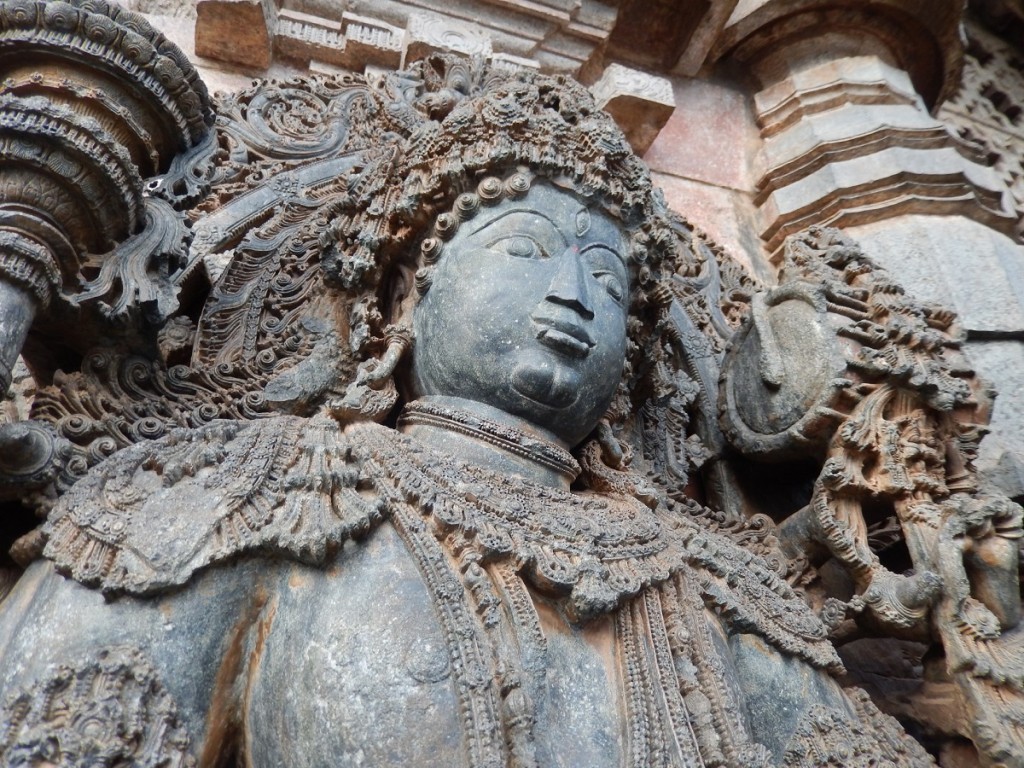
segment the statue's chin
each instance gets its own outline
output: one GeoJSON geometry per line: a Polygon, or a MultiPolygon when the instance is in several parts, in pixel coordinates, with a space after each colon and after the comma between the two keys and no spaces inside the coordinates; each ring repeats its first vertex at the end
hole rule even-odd
{"type": "Polygon", "coordinates": [[[554,409],[563,409],[573,404],[578,396],[577,377],[568,371],[548,365],[539,365],[523,362],[514,368],[511,378],[512,388],[519,394],[528,399],[554,409]]]}

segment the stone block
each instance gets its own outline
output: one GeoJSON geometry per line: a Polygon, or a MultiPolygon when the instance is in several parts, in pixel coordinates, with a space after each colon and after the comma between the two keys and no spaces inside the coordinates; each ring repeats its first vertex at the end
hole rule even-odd
{"type": "Polygon", "coordinates": [[[272,61],[277,12],[273,0],[199,0],[197,7],[195,49],[196,55],[244,66],[265,69],[269,67],[272,61]]]}
{"type": "Polygon", "coordinates": [[[345,39],[344,55],[341,64],[353,68],[357,68],[367,65],[388,68],[397,68],[401,63],[405,32],[401,29],[376,19],[345,12],[342,16],[342,22],[345,39]]]}
{"type": "MultiPolygon", "coordinates": [[[[541,49],[576,60],[582,63],[587,61],[595,51],[595,47],[592,41],[576,37],[572,35],[557,32],[548,36],[541,45],[541,49]]],[[[621,69],[627,69],[618,65],[612,64],[611,68],[617,66],[621,69]]]]}
{"type": "Polygon", "coordinates": [[[611,114],[625,134],[635,152],[641,156],[650,146],[676,109],[671,84],[668,80],[624,67],[618,64],[611,64],[605,70],[601,78],[590,88],[599,106],[611,114]]]}
{"type": "Polygon", "coordinates": [[[278,15],[275,48],[283,57],[304,61],[317,60],[328,63],[341,65],[344,61],[345,40],[342,34],[342,22],[282,8],[278,15]]]}
{"type": "Polygon", "coordinates": [[[495,68],[507,71],[539,71],[540,65],[536,60],[512,55],[504,53],[496,53],[491,57],[490,64],[495,68]]]}
{"type": "Polygon", "coordinates": [[[435,15],[417,13],[410,15],[405,38],[405,47],[403,53],[403,66],[424,58],[432,53],[446,51],[467,55],[489,57],[492,53],[491,39],[484,30],[473,24],[435,15]]]}
{"type": "Polygon", "coordinates": [[[491,41],[492,50],[504,54],[525,59],[532,59],[538,50],[539,40],[516,32],[509,32],[487,27],[485,31],[491,41]]]}
{"type": "Polygon", "coordinates": [[[737,0],[719,0],[716,2],[707,4],[706,8],[693,25],[688,41],[673,69],[673,73],[689,77],[696,76],[704,65],[713,46],[730,16],[737,0]]]}
{"type": "Polygon", "coordinates": [[[579,22],[602,29],[610,33],[618,18],[617,4],[601,2],[597,0],[583,0],[575,4],[578,8],[574,18],[579,22]]]}
{"type": "Polygon", "coordinates": [[[745,93],[728,86],[702,80],[680,78],[672,80],[676,109],[643,158],[653,170],[737,190],[753,191],[755,177],[753,172],[761,141],[745,93]]]}

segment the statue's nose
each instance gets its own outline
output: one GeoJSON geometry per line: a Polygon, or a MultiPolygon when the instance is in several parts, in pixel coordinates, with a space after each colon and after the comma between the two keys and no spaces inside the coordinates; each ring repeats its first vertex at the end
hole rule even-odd
{"type": "Polygon", "coordinates": [[[593,319],[594,313],[587,283],[587,275],[580,262],[579,249],[575,246],[570,246],[559,257],[558,268],[547,290],[546,299],[551,302],[572,308],[583,317],[588,320],[593,319]]]}

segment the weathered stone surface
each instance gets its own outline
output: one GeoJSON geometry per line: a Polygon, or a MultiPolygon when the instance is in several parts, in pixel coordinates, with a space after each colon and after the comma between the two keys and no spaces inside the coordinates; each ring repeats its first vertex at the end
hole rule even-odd
{"type": "Polygon", "coordinates": [[[196,18],[187,16],[164,16],[153,14],[147,17],[151,24],[162,31],[169,40],[179,47],[194,65],[212,94],[237,92],[251,86],[253,79],[256,75],[280,79],[285,79],[302,74],[304,70],[294,62],[282,61],[274,61],[266,71],[258,68],[244,68],[226,61],[201,57],[195,53],[196,31],[196,18]]]}
{"type": "Polygon", "coordinates": [[[14,366],[12,374],[12,383],[5,397],[0,400],[0,423],[6,423],[25,420],[29,418],[31,405],[37,389],[36,383],[20,356],[14,366]]]}
{"type": "Polygon", "coordinates": [[[775,273],[762,257],[762,243],[757,235],[757,218],[749,203],[749,195],[740,191],[660,173],[653,172],[654,181],[663,191],[670,207],[674,210],[686,209],[688,220],[711,240],[767,286],[775,281],[775,273]]]}
{"type": "Polygon", "coordinates": [[[673,85],[676,109],[644,156],[644,160],[656,172],[746,192],[754,191],[755,163],[760,147],[759,133],[748,100],[740,90],[725,84],[695,79],[675,79],[673,85]]]}
{"type": "Polygon", "coordinates": [[[1024,333],[1024,246],[980,223],[956,216],[907,216],[896,220],[862,225],[848,230],[872,257],[894,274],[898,274],[908,290],[921,299],[955,308],[967,333],[1024,333]]]}
{"type": "Polygon", "coordinates": [[[591,87],[598,106],[611,114],[626,135],[634,152],[642,156],[646,152],[674,111],[675,105],[671,83],[667,80],[629,69],[617,64],[612,64],[604,70],[600,80],[591,87]]]}
{"type": "MultiPolygon", "coordinates": [[[[994,481],[1002,471],[1013,472],[1014,465],[1019,466],[1019,457],[1024,455],[1024,340],[1019,337],[1015,339],[984,341],[972,341],[967,344],[966,350],[979,375],[993,386],[997,394],[990,427],[991,431],[982,443],[979,459],[980,466],[986,470],[994,470],[994,481]],[[997,469],[1002,462],[1003,470],[997,469]]],[[[1016,491],[1013,496],[1020,496],[1019,488],[1014,488],[1012,478],[1006,477],[1008,490],[1016,491]]]]}
{"type": "Polygon", "coordinates": [[[249,67],[265,69],[272,63],[274,38],[276,33],[277,11],[273,0],[198,0],[195,45],[196,55],[249,67]]]}
{"type": "Polygon", "coordinates": [[[194,18],[196,14],[196,8],[197,0],[123,0],[122,5],[132,11],[149,16],[165,16],[173,18],[194,18]]]}
{"type": "MultiPolygon", "coordinates": [[[[943,706],[935,703],[923,689],[914,696],[920,706],[895,705],[895,710],[930,728],[968,731],[984,761],[992,763],[1019,753],[1023,735],[1016,726],[1001,730],[1001,712],[1020,696],[978,669],[1013,668],[1019,641],[1014,630],[1022,617],[1018,568],[1021,509],[1000,494],[983,492],[973,465],[988,415],[990,395],[984,382],[963,357],[963,339],[952,312],[908,297],[863,251],[836,230],[815,229],[787,241],[779,286],[753,299],[750,318],[734,337],[723,367],[720,407],[723,429],[729,441],[744,454],[774,461],[817,451],[824,466],[804,507],[787,519],[780,532],[789,552],[810,552],[819,544],[847,571],[858,621],[874,624],[883,635],[900,636],[899,627],[930,619],[941,642],[950,691],[943,706]],[[913,568],[892,570],[876,551],[879,529],[868,522],[880,506],[891,505],[913,568]],[[988,621],[1002,633],[980,642],[962,628],[969,621],[988,621]],[[962,708],[953,697],[968,691],[976,698],[962,708]],[[899,465],[914,455],[915,468],[899,465]],[[991,528],[978,528],[974,521],[984,519],[991,528]],[[973,619],[974,605],[985,606],[973,619]]],[[[845,612],[832,602],[833,632],[842,624],[845,612]]]]}
{"type": "Polygon", "coordinates": [[[354,0],[343,5],[311,0],[298,0],[279,10],[271,0],[264,0],[265,22],[256,30],[247,30],[245,35],[232,37],[229,27],[217,20],[232,13],[254,16],[257,4],[244,0],[231,0],[241,3],[235,13],[229,10],[230,3],[213,15],[215,4],[202,11],[204,21],[199,30],[198,54],[249,67],[268,67],[271,60],[266,41],[290,61],[306,64],[313,59],[362,71],[366,65],[396,67],[393,52],[411,44],[413,52],[405,57],[411,62],[434,50],[467,53],[496,52],[504,56],[535,62],[532,66],[596,78],[600,71],[600,58],[618,13],[614,7],[594,0],[573,3],[502,0],[459,0],[455,3],[426,0],[412,4],[394,0],[354,0]],[[345,29],[347,15],[356,20],[351,34],[345,29]],[[343,26],[341,39],[337,38],[337,23],[343,26]],[[223,35],[223,44],[217,51],[215,42],[223,35]],[[318,56],[312,48],[323,49],[318,56]]]}
{"type": "Polygon", "coordinates": [[[812,63],[854,56],[881,55],[886,60],[909,73],[917,91],[930,106],[940,103],[956,88],[962,52],[960,28],[965,0],[945,0],[928,4],[927,11],[918,0],[883,0],[869,8],[855,3],[831,3],[818,0],[739,0],[711,54],[712,60],[727,55],[780,75],[798,61],[801,68],[812,63]]]}
{"type": "Polygon", "coordinates": [[[345,39],[343,35],[341,22],[333,21],[312,15],[286,9],[282,9],[278,13],[274,43],[276,51],[285,57],[298,60],[309,61],[315,59],[331,64],[344,64],[345,39]]]}
{"type": "Polygon", "coordinates": [[[346,13],[342,17],[345,40],[342,61],[351,68],[356,69],[368,65],[390,68],[399,66],[405,46],[405,31],[373,18],[346,13]]]}
{"type": "Polygon", "coordinates": [[[447,19],[439,15],[416,13],[410,15],[406,31],[403,61],[410,63],[422,59],[435,52],[447,51],[486,58],[492,51],[491,41],[485,31],[473,24],[447,19]]]}
{"type": "Polygon", "coordinates": [[[681,5],[670,1],[645,2],[633,0],[621,4],[620,18],[613,31],[609,44],[609,53],[614,59],[657,71],[675,70],[684,75],[694,75],[704,62],[706,56],[736,4],[736,0],[710,3],[689,3],[681,5]]]}

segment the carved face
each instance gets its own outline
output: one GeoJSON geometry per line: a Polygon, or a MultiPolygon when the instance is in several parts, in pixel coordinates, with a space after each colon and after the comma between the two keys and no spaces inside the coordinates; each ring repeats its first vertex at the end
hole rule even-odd
{"type": "Polygon", "coordinates": [[[553,185],[538,181],[523,199],[503,201],[462,224],[446,246],[433,274],[431,288],[414,309],[413,384],[417,395],[445,395],[480,401],[549,431],[569,447],[578,443],[590,432],[607,409],[620,380],[626,351],[626,325],[629,291],[623,234],[608,215],[553,185]]]}

